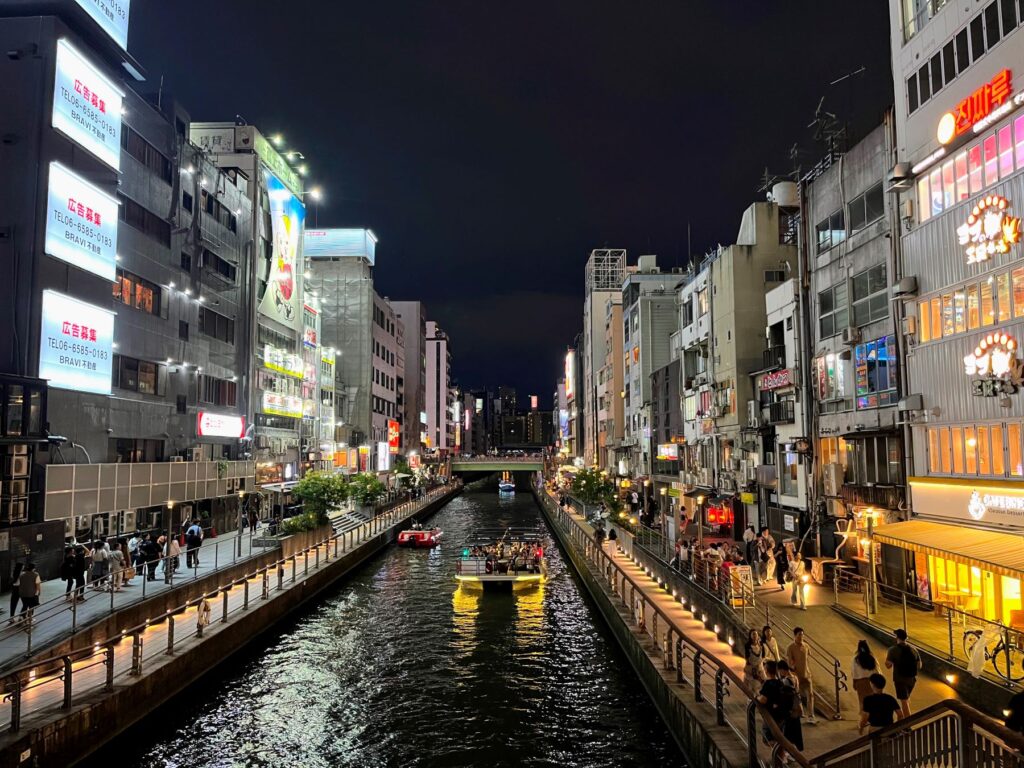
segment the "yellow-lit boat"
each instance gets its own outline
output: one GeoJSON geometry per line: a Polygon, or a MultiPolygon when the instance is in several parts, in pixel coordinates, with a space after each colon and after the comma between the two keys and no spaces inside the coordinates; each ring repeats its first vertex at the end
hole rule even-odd
{"type": "Polygon", "coordinates": [[[537,529],[508,529],[501,530],[476,530],[464,546],[456,565],[456,580],[463,586],[488,590],[507,590],[534,587],[544,582],[547,575],[547,562],[544,552],[543,533],[537,529]]]}

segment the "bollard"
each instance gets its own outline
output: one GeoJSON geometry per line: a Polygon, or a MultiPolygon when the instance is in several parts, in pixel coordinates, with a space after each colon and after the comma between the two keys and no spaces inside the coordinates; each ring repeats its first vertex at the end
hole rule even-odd
{"type": "Polygon", "coordinates": [[[291,560],[292,558],[292,573],[291,578],[293,584],[296,579],[297,556],[293,554],[291,560]]]}
{"type": "Polygon", "coordinates": [[[278,564],[278,568],[277,575],[278,575],[277,582],[278,582],[277,587],[278,591],[283,590],[284,572],[283,560],[282,562],[278,564]]]}
{"type": "Polygon", "coordinates": [[[73,692],[72,680],[73,670],[71,658],[66,655],[63,659],[63,670],[64,696],[62,706],[63,709],[70,709],[72,706],[73,692]]]}
{"type": "Polygon", "coordinates": [[[249,582],[247,576],[243,582],[244,591],[243,594],[243,610],[248,610],[249,592],[249,582]]]}
{"type": "MultiPolygon", "coordinates": [[[[72,632],[75,632],[77,628],[77,605],[79,601],[79,595],[77,589],[72,593],[74,597],[71,608],[72,614],[72,632]]],[[[145,586],[145,575],[143,575],[143,583],[145,586]]]]}
{"type": "Polygon", "coordinates": [[[168,614],[167,619],[167,648],[166,655],[173,655],[174,635],[174,617],[168,614]]]}
{"type": "Polygon", "coordinates": [[[110,693],[114,688],[114,672],[115,656],[114,647],[111,643],[105,650],[106,683],[104,690],[110,693]]]}
{"type": "Polygon", "coordinates": [[[339,539],[336,535],[333,539],[334,545],[334,556],[336,560],[338,557],[338,543],[339,539]]]}
{"type": "Polygon", "coordinates": [[[269,599],[269,576],[268,572],[265,568],[262,575],[262,599],[266,600],[269,599]]]}
{"type": "Polygon", "coordinates": [[[684,656],[682,644],[682,638],[681,636],[676,640],[675,647],[675,652],[676,662],[675,666],[676,670],[676,680],[679,685],[684,685],[683,666],[684,656]]]}
{"type": "Polygon", "coordinates": [[[132,658],[132,665],[130,675],[139,676],[142,674],[143,650],[143,639],[140,632],[133,635],[132,658]]]}
{"type": "Polygon", "coordinates": [[[309,569],[309,552],[308,547],[304,552],[304,575],[308,575],[309,569]]]}
{"type": "Polygon", "coordinates": [[[318,544],[315,550],[315,569],[318,569],[320,566],[320,547],[318,544]]]}

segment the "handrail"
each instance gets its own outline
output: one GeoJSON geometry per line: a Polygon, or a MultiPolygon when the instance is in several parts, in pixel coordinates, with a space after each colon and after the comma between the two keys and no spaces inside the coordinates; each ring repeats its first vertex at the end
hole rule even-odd
{"type": "MultiPolygon", "coordinates": [[[[555,511],[555,520],[565,517],[574,524],[569,534],[574,530],[582,537],[586,556],[593,562],[591,553],[598,552],[598,557],[621,576],[623,587],[617,590],[618,578],[612,588],[633,612],[635,607],[626,602],[626,581],[631,586],[631,598],[641,600],[645,614],[648,606],[670,628],[663,648],[658,635],[657,621],[651,631],[641,624],[640,631],[651,636],[657,650],[663,654],[666,665],[671,665],[671,633],[693,649],[695,677],[693,684],[695,699],[700,703],[704,696],[700,683],[702,658],[714,667],[716,695],[715,707],[720,724],[725,725],[724,698],[728,693],[722,683],[726,679],[738,688],[748,700],[746,721],[742,729],[730,724],[747,747],[751,766],[758,765],[757,748],[758,737],[753,713],[759,711],[776,744],[772,759],[773,764],[779,764],[779,750],[789,754],[801,768],[811,768],[811,765],[798,749],[784,736],[781,729],[764,706],[759,703],[741,677],[714,655],[706,652],[676,625],[675,621],[653,601],[648,599],[643,586],[620,566],[605,550],[589,532],[545,494],[539,497],[555,511]]],[[[682,662],[685,656],[677,643],[675,661],[678,681],[682,681],[682,662]]],[[[608,572],[596,563],[601,574],[608,572]]]]}

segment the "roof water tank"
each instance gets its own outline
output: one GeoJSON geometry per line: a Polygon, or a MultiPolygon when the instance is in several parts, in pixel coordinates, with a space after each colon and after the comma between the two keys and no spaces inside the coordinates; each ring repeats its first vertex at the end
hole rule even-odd
{"type": "Polygon", "coordinates": [[[799,202],[797,184],[791,181],[782,181],[773,185],[771,191],[771,199],[783,209],[799,209],[799,202]]]}

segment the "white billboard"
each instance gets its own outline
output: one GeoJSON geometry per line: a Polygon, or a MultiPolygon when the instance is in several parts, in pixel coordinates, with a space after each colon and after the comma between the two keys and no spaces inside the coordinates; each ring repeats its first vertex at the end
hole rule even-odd
{"type": "Polygon", "coordinates": [[[57,42],[52,126],[114,169],[119,171],[121,144],[123,91],[97,69],[64,38],[57,42]]]}
{"type": "Polygon", "coordinates": [[[51,290],[44,290],[43,295],[38,377],[48,380],[51,387],[91,393],[109,395],[111,391],[114,313],[51,290]]]}
{"type": "Polygon", "coordinates": [[[78,3],[122,49],[127,50],[130,4],[130,0],[77,0],[78,3]]]}
{"type": "Polygon", "coordinates": [[[118,204],[116,200],[58,163],[51,161],[48,188],[48,209],[44,249],[47,254],[114,282],[115,278],[118,219],[118,204]]]}
{"type": "Polygon", "coordinates": [[[304,231],[304,254],[307,259],[347,257],[361,257],[366,259],[371,265],[375,265],[375,247],[377,243],[376,237],[372,231],[367,229],[341,228],[308,230],[304,231]]]}

